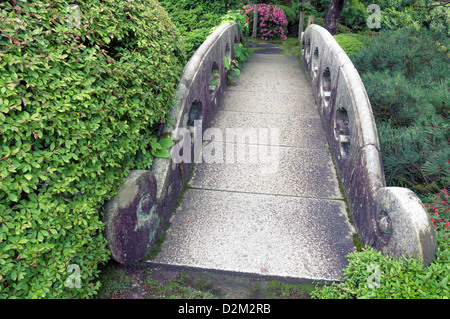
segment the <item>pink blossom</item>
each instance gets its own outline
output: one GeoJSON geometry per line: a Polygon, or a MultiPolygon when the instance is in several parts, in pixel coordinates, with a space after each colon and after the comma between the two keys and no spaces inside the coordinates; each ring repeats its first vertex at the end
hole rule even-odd
{"type": "MultiPolygon", "coordinates": [[[[270,38],[280,37],[286,40],[285,29],[286,28],[288,23],[285,13],[279,8],[273,5],[268,5],[263,3],[258,5],[257,9],[259,18],[259,26],[264,28],[260,28],[261,38],[266,40],[270,38]]],[[[253,6],[248,5],[244,7],[245,9],[245,13],[248,14],[253,11],[253,6]]]]}

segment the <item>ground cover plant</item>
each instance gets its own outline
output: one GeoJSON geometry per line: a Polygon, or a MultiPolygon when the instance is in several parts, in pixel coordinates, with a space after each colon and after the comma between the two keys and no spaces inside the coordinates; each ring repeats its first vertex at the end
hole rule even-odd
{"type": "Polygon", "coordinates": [[[339,33],[334,36],[334,37],[337,42],[346,53],[349,57],[350,56],[357,53],[363,47],[365,43],[369,42],[371,40],[371,36],[359,33],[339,33]]]}
{"type": "Polygon", "coordinates": [[[0,298],[87,298],[96,294],[100,284],[96,279],[99,273],[98,266],[109,259],[106,241],[102,235],[102,206],[117,190],[131,169],[148,169],[154,156],[163,155],[155,133],[171,108],[176,85],[186,60],[180,35],[161,6],[153,0],[127,2],[123,1],[12,1],[0,2],[0,140],[0,298]]]}

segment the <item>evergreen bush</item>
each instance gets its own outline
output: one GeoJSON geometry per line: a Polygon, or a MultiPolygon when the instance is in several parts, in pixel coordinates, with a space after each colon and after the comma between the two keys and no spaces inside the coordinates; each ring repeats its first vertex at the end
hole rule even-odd
{"type": "Polygon", "coordinates": [[[369,45],[364,47],[356,54],[351,57],[360,74],[369,97],[377,124],[386,178],[389,185],[408,187],[417,192],[419,196],[426,196],[430,192],[434,193],[450,183],[450,127],[448,123],[450,107],[450,79],[448,75],[448,41],[443,44],[441,34],[425,29],[404,28],[396,31],[383,32],[373,37],[369,45]]]}
{"type": "Polygon", "coordinates": [[[108,260],[109,253],[102,232],[103,227],[102,218],[103,204],[114,195],[131,169],[149,169],[156,151],[149,145],[157,145],[155,132],[172,107],[176,86],[186,59],[180,35],[159,3],[154,0],[133,1],[95,0],[87,1],[35,0],[33,1],[7,1],[0,4],[0,139],[0,294],[0,298],[89,298],[98,290],[98,265],[108,260]]]}

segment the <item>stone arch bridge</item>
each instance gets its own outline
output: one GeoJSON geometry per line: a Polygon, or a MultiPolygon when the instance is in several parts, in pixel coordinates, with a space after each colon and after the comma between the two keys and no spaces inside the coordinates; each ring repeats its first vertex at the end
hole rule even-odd
{"type": "Polygon", "coordinates": [[[386,187],[377,132],[369,100],[358,73],[345,53],[326,30],[316,25],[310,25],[303,34],[301,57],[263,54],[253,54],[243,67],[239,79],[229,82],[225,59],[234,57],[234,44],[241,42],[241,35],[235,22],[221,25],[211,34],[186,65],[177,90],[177,103],[171,114],[173,121],[163,128],[162,134],[175,140],[170,159],[156,158],[150,170],[132,172],[118,194],[107,203],[105,235],[114,259],[123,264],[138,263],[184,267],[305,280],[339,281],[347,262],[346,256],[355,250],[354,238],[358,235],[363,245],[369,245],[395,257],[405,254],[409,257],[417,256],[427,264],[433,259],[436,248],[436,238],[427,213],[416,195],[409,189],[386,187]],[[157,256],[150,260],[147,254],[163,234],[165,239],[157,256]]]}

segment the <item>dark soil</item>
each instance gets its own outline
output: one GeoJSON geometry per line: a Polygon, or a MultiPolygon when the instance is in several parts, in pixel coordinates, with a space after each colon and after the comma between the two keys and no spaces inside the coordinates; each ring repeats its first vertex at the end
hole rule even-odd
{"type": "Polygon", "coordinates": [[[102,271],[100,278],[102,285],[97,297],[99,299],[166,299],[170,298],[183,299],[214,299],[218,298],[225,299],[310,299],[310,292],[315,289],[315,284],[302,284],[259,277],[198,270],[156,266],[147,267],[142,265],[130,266],[121,265],[115,262],[110,262],[102,271]]]}

